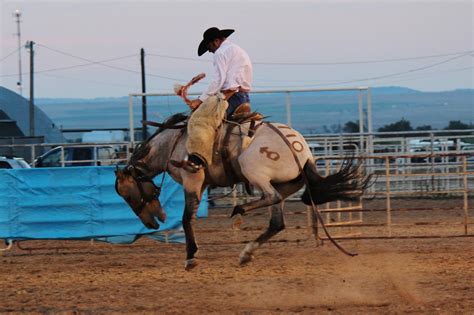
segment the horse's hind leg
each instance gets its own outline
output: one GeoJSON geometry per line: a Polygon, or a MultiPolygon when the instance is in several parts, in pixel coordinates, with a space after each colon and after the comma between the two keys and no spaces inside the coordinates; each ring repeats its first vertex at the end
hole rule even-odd
{"type": "MultiPolygon", "coordinates": [[[[271,178],[264,176],[260,173],[250,171],[250,168],[241,168],[244,175],[251,184],[259,188],[263,195],[262,199],[239,206],[242,211],[237,213],[243,214],[248,211],[266,206],[271,206],[271,216],[269,225],[266,231],[259,236],[255,241],[249,242],[241,253],[239,261],[241,265],[247,263],[252,259],[252,255],[255,250],[279,232],[285,228],[284,222],[282,202],[287,197],[301,188],[303,184],[302,179],[298,176],[294,179],[285,183],[275,184],[271,184],[271,178]]],[[[239,209],[236,207],[233,214],[239,209]]]]}
{"type": "Polygon", "coordinates": [[[268,206],[279,203],[282,200],[293,194],[303,187],[304,182],[300,176],[295,179],[291,181],[284,183],[280,183],[272,184],[273,188],[278,192],[278,195],[273,195],[273,197],[269,197],[264,194],[261,199],[257,200],[244,204],[235,206],[231,215],[231,217],[238,214],[243,215],[253,210],[266,206],[268,206]]]}
{"type": "Polygon", "coordinates": [[[245,264],[252,260],[253,256],[253,252],[272,237],[285,228],[282,206],[283,202],[279,203],[281,204],[271,206],[271,216],[269,226],[266,231],[259,236],[255,241],[248,243],[240,255],[239,260],[240,265],[245,264]]]}
{"type": "Polygon", "coordinates": [[[248,203],[240,205],[235,206],[231,215],[231,217],[232,217],[238,214],[243,215],[247,213],[252,210],[253,210],[267,206],[270,206],[278,203],[281,202],[281,196],[273,195],[266,195],[264,194],[261,199],[252,201],[248,203]]]}

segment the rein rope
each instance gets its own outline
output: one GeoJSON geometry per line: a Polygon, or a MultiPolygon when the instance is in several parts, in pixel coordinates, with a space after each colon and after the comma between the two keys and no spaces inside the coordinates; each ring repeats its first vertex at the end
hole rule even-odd
{"type": "MultiPolygon", "coordinates": [[[[297,156],[292,147],[291,144],[282,132],[276,127],[272,123],[266,122],[265,124],[267,125],[280,136],[287,145],[292,153],[306,186],[309,191],[310,189],[309,181],[307,177],[304,173],[303,168],[300,163],[297,156]]],[[[315,212],[327,237],[340,251],[347,255],[352,257],[359,255],[356,253],[351,253],[347,251],[336,242],[330,235],[326,227],[323,219],[320,213],[315,204],[311,193],[309,193],[309,197],[311,201],[312,207],[313,212],[315,212]]]]}

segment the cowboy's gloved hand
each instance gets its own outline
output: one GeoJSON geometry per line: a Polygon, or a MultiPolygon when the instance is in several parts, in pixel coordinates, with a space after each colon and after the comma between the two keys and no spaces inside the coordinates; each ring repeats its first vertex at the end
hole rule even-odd
{"type": "Polygon", "coordinates": [[[194,99],[196,100],[193,100],[187,105],[193,110],[197,109],[201,104],[203,102],[199,99],[194,99]]]}

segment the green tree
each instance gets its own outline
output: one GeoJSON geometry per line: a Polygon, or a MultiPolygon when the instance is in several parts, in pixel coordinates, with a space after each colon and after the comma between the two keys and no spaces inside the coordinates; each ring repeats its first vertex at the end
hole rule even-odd
{"type": "Polygon", "coordinates": [[[379,132],[385,132],[404,131],[411,131],[414,129],[411,127],[411,123],[403,118],[400,121],[390,124],[384,126],[378,129],[379,132]]]}
{"type": "Polygon", "coordinates": [[[339,124],[333,124],[332,123],[331,128],[332,133],[340,133],[341,131],[341,125],[339,124]]]}
{"type": "Polygon", "coordinates": [[[445,130],[457,130],[472,129],[472,124],[470,125],[463,123],[459,120],[455,121],[449,121],[449,122],[448,126],[443,129],[445,130]]]}
{"type": "Polygon", "coordinates": [[[419,126],[415,128],[415,130],[420,131],[428,130],[432,130],[432,126],[430,125],[421,125],[423,126],[419,126]]]}
{"type": "Polygon", "coordinates": [[[357,120],[356,122],[352,121],[347,121],[343,127],[342,131],[345,133],[358,133],[359,131],[359,123],[357,120]]]}

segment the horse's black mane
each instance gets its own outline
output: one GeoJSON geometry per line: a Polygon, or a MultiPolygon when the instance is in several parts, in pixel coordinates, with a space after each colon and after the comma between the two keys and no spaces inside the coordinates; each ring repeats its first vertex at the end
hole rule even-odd
{"type": "Polygon", "coordinates": [[[176,125],[184,121],[189,117],[184,113],[177,113],[167,118],[163,123],[155,124],[159,126],[157,130],[149,137],[144,141],[136,146],[131,157],[130,158],[129,165],[135,165],[139,160],[143,158],[149,153],[150,149],[149,142],[156,136],[163,131],[167,129],[185,128],[187,124],[183,124],[178,126],[176,125]]]}

